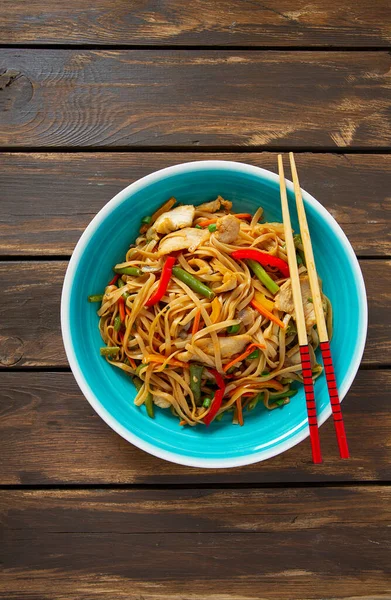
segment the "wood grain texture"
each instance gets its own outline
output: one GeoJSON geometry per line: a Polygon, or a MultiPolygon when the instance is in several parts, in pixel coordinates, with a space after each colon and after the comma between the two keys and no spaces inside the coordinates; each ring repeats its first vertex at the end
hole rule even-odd
{"type": "Polygon", "coordinates": [[[389,597],[391,540],[389,530],[391,498],[390,487],[356,488],[358,487],[288,490],[209,490],[111,491],[0,492],[0,499],[3,528],[3,573],[0,585],[0,597],[6,599],[49,600],[91,598],[144,600],[203,600],[286,599],[292,600],[345,598],[371,600],[389,597]]]}
{"type": "Polygon", "coordinates": [[[49,5],[42,0],[25,3],[2,0],[1,7],[0,27],[2,31],[2,44],[43,43],[141,45],[215,45],[282,46],[324,45],[329,46],[389,46],[391,40],[389,4],[387,0],[376,0],[375,9],[373,3],[368,0],[347,1],[342,3],[335,0],[319,0],[309,3],[303,0],[293,3],[289,0],[264,0],[258,3],[251,0],[229,0],[225,1],[195,0],[188,2],[177,0],[142,0],[130,3],[126,0],[97,0],[90,7],[80,0],[70,0],[65,3],[60,0],[53,0],[49,5]]]}
{"type": "Polygon", "coordinates": [[[330,420],[321,427],[320,433],[324,462],[321,466],[312,464],[309,440],[305,441],[281,455],[267,461],[238,469],[223,470],[197,469],[172,464],[149,455],[123,440],[104,423],[81,394],[71,373],[21,373],[3,372],[0,378],[0,484],[44,485],[49,484],[104,484],[123,483],[159,485],[200,483],[214,485],[222,483],[282,483],[354,481],[389,481],[391,474],[391,417],[389,409],[389,392],[391,384],[391,370],[366,370],[359,373],[343,404],[344,416],[352,459],[340,461],[333,424],[330,420]]]}
{"type": "MultiPolygon", "coordinates": [[[[82,232],[89,222],[108,200],[130,183],[156,170],[183,162],[208,159],[234,160],[266,168],[276,172],[276,155],[272,153],[121,153],[16,153],[1,153],[0,226],[0,255],[42,255],[69,256],[82,232]]],[[[391,256],[391,155],[348,155],[304,153],[295,155],[302,186],[317,198],[331,213],[341,225],[359,256],[391,256]]]]}
{"type": "Polygon", "coordinates": [[[391,129],[389,91],[391,79],[391,55],[387,52],[298,52],[170,51],[138,51],[22,50],[3,49],[0,55],[0,92],[2,100],[0,115],[0,145],[4,147],[104,147],[111,148],[181,146],[270,148],[275,147],[296,148],[385,148],[391,143],[391,129]]]}
{"type": "MultiPolygon", "coordinates": [[[[0,262],[0,284],[2,292],[2,308],[7,318],[0,320],[0,367],[62,367],[67,365],[60,332],[60,299],[63,280],[67,265],[66,261],[40,262],[11,262],[0,262]]],[[[391,261],[378,261],[360,260],[367,288],[369,304],[369,325],[368,336],[363,362],[368,365],[391,364],[391,325],[389,313],[391,286],[390,281],[391,261]]]]}

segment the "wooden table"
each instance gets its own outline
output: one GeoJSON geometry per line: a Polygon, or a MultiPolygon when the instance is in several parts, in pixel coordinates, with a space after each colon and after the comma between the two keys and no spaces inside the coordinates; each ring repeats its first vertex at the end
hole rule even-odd
{"type": "Polygon", "coordinates": [[[389,0],[372,1],[208,0],[98,0],[90,3],[74,0],[15,2],[0,0],[0,132],[1,162],[0,275],[1,281],[0,374],[0,508],[2,524],[0,594],[1,599],[58,600],[133,600],[370,599],[391,598],[390,551],[391,341],[390,301],[391,247],[391,155],[390,91],[391,83],[391,6],[389,0]],[[352,459],[340,461],[331,421],[320,429],[325,462],[318,467],[311,464],[308,440],[270,461],[238,469],[214,471],[186,468],[158,460],[127,443],[107,427],[82,396],[69,369],[62,345],[59,318],[60,292],[67,263],[80,234],[99,209],[122,187],[154,170],[184,161],[216,158],[238,160],[276,171],[276,151],[295,150],[302,185],[324,204],[345,230],[361,262],[369,299],[369,333],[362,366],[343,406],[352,459]]]}

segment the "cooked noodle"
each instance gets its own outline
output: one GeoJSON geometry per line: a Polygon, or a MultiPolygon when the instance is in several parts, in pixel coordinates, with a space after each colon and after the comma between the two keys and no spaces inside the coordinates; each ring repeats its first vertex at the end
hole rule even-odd
{"type": "MultiPolygon", "coordinates": [[[[98,312],[101,336],[107,347],[106,358],[112,365],[137,378],[139,389],[134,403],[139,407],[148,401],[162,408],[169,408],[182,424],[195,425],[204,421],[210,411],[217,396],[216,377],[210,369],[215,370],[224,377],[224,395],[215,417],[233,409],[233,421],[240,423],[242,408],[252,409],[260,398],[268,410],[287,404],[292,393],[291,382],[301,381],[301,365],[293,309],[279,310],[275,304],[279,296],[279,307],[283,301],[281,287],[289,279],[273,266],[264,266],[270,279],[281,288],[277,294],[273,293],[256,276],[246,260],[236,260],[231,256],[234,251],[253,247],[286,261],[283,225],[279,223],[261,223],[262,207],[254,215],[234,216],[239,225],[233,240],[224,234],[224,219],[233,213],[228,202],[220,198],[216,201],[214,213],[207,204],[197,208],[187,229],[176,228],[170,233],[159,233],[154,228],[154,216],[128,251],[124,261],[116,266],[115,270],[133,268],[140,269],[138,276],[121,274],[119,280],[107,286],[98,312]],[[199,293],[173,273],[161,299],[151,306],[145,304],[158,289],[163,268],[169,255],[175,257],[176,265],[205,285],[215,294],[213,299],[199,293]],[[176,250],[177,234],[185,235],[187,230],[191,233],[204,231],[204,238],[195,246],[176,250]],[[254,309],[254,299],[270,309],[277,322],[254,309]],[[199,367],[200,378],[197,395],[191,379],[194,365],[199,367]],[[161,254],[162,240],[167,244],[174,240],[174,251],[161,254]],[[254,343],[254,353],[234,362],[254,343]],[[213,220],[211,227],[203,224],[213,220]],[[125,300],[122,310],[120,297],[125,300]]],[[[314,351],[318,344],[315,321],[311,312],[311,298],[302,297],[309,323],[307,327],[315,378],[321,373],[321,367],[316,364],[314,351]]],[[[331,330],[331,304],[324,296],[324,306],[328,325],[331,330]]],[[[300,275],[305,284],[306,268],[301,264],[300,275]]],[[[170,218],[171,211],[162,214],[170,218]]]]}

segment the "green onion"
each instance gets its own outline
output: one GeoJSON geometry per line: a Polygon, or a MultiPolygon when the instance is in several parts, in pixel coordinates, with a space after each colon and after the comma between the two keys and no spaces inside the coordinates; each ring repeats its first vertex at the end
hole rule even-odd
{"type": "Polygon", "coordinates": [[[117,333],[121,328],[121,324],[122,325],[121,319],[119,315],[116,315],[116,316],[114,320],[114,329],[117,333]]]}
{"type": "Polygon", "coordinates": [[[211,300],[215,297],[215,293],[207,286],[194,276],[186,271],[178,267],[173,267],[172,271],[174,276],[187,285],[194,291],[199,294],[204,296],[211,300]]]}
{"type": "Polygon", "coordinates": [[[142,363],[141,363],[137,366],[136,371],[136,375],[139,376],[141,369],[147,366],[146,364],[142,363]]]}
{"type": "Polygon", "coordinates": [[[203,399],[202,406],[205,408],[209,408],[212,402],[212,398],[208,397],[206,397],[203,399]]]}
{"type": "Polygon", "coordinates": [[[211,224],[208,226],[208,230],[212,233],[216,231],[217,227],[217,225],[215,224],[211,224]]]}
{"type": "Polygon", "coordinates": [[[196,364],[190,364],[190,388],[193,393],[195,403],[198,407],[202,404],[200,402],[201,398],[201,380],[204,369],[204,367],[200,365],[196,364]]]}
{"type": "Polygon", "coordinates": [[[144,224],[149,224],[151,222],[152,218],[151,216],[145,216],[141,219],[141,223],[144,224]]]}
{"type": "Polygon", "coordinates": [[[291,320],[288,325],[286,331],[286,336],[289,336],[297,333],[297,329],[295,324],[291,320]]]}
{"type": "Polygon", "coordinates": [[[238,368],[234,366],[230,368],[229,368],[227,372],[228,375],[229,373],[229,375],[234,373],[237,369],[238,368]]]}
{"type": "Polygon", "coordinates": [[[123,282],[122,278],[119,278],[117,282],[118,289],[119,288],[120,288],[126,285],[124,281],[123,282]]]}
{"type": "Polygon", "coordinates": [[[114,267],[114,272],[120,274],[130,275],[133,276],[140,276],[143,274],[141,270],[142,269],[140,269],[136,267],[114,267]]]}
{"type": "Polygon", "coordinates": [[[103,294],[95,294],[97,295],[92,295],[88,296],[88,302],[93,303],[98,302],[102,302],[103,298],[103,294]]]}
{"type": "Polygon", "coordinates": [[[299,266],[303,264],[302,258],[301,257],[298,251],[296,253],[296,259],[297,263],[299,266]]]}
{"type": "Polygon", "coordinates": [[[266,376],[270,374],[270,372],[266,370],[262,372],[261,375],[262,376],[266,376]]]}
{"type": "MultiPolygon", "coordinates": [[[[150,418],[154,418],[154,414],[153,397],[151,393],[149,392],[145,400],[145,404],[147,413],[150,418]]],[[[137,391],[139,391],[144,384],[144,383],[141,379],[137,377],[133,377],[132,379],[137,391]]]]}
{"type": "Polygon", "coordinates": [[[278,407],[282,407],[281,406],[285,405],[285,399],[280,399],[273,403],[278,407]]]}
{"type": "Polygon", "coordinates": [[[307,300],[308,302],[313,303],[313,301],[312,297],[308,297],[307,300]]]}
{"type": "Polygon", "coordinates": [[[195,228],[203,230],[201,229],[203,229],[198,223],[197,225],[196,223],[195,228]]]}
{"type": "Polygon", "coordinates": [[[274,295],[278,292],[280,288],[270,276],[266,272],[260,264],[254,260],[248,259],[247,262],[250,268],[263,285],[274,295]]]}
{"type": "Polygon", "coordinates": [[[224,412],[219,413],[215,418],[214,421],[218,421],[217,422],[221,421],[222,417],[223,419],[224,412]]]}
{"type": "Polygon", "coordinates": [[[251,360],[259,358],[259,353],[260,355],[259,349],[256,349],[246,358],[251,360]]]}
{"type": "Polygon", "coordinates": [[[227,333],[230,334],[237,334],[240,329],[240,324],[234,324],[236,325],[232,325],[227,328],[227,333]]]}
{"type": "Polygon", "coordinates": [[[116,346],[112,346],[114,347],[101,347],[100,350],[100,354],[103,356],[111,356],[117,354],[120,350],[120,348],[116,346]]]}

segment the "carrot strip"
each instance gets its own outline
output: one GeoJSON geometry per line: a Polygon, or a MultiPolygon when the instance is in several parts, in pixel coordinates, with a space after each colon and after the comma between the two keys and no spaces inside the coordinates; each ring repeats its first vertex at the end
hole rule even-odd
{"type": "Polygon", "coordinates": [[[242,361],[243,360],[252,352],[255,347],[260,348],[265,350],[266,346],[261,344],[255,343],[251,343],[247,348],[242,354],[238,356],[229,363],[224,366],[223,370],[226,372],[233,366],[237,363],[242,361]]]}
{"type": "Polygon", "coordinates": [[[131,310],[126,306],[125,305],[125,310],[127,315],[130,316],[131,316],[131,310]]]}
{"type": "Polygon", "coordinates": [[[193,336],[198,332],[199,328],[201,311],[202,310],[198,309],[195,315],[192,328],[192,334],[193,336]]]}
{"type": "Polygon", "coordinates": [[[244,422],[243,419],[243,415],[241,398],[237,398],[236,402],[237,410],[237,416],[240,426],[243,426],[244,422]]]}
{"type": "Polygon", "coordinates": [[[136,369],[137,367],[137,366],[133,358],[128,356],[128,359],[133,369],[136,369]]]}
{"type": "Polygon", "coordinates": [[[270,311],[260,304],[260,303],[253,299],[250,303],[253,307],[254,308],[261,314],[277,324],[284,330],[285,326],[283,322],[270,311]]]}
{"type": "Polygon", "coordinates": [[[124,323],[125,319],[125,306],[124,299],[122,296],[118,299],[118,303],[120,318],[122,323],[124,323]]]}
{"type": "Polygon", "coordinates": [[[203,227],[203,228],[208,226],[217,222],[217,218],[213,218],[213,219],[206,220],[199,223],[200,226],[203,227]]]}
{"type": "Polygon", "coordinates": [[[234,216],[240,219],[247,219],[251,220],[253,216],[251,214],[247,213],[237,213],[239,214],[234,214],[234,216]]]}
{"type": "Polygon", "coordinates": [[[179,423],[180,426],[183,426],[187,424],[187,421],[183,420],[182,419],[179,423]]]}

